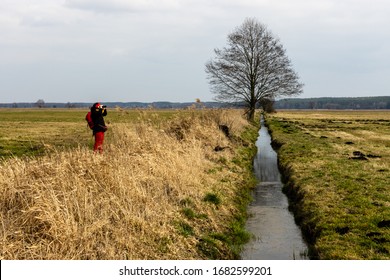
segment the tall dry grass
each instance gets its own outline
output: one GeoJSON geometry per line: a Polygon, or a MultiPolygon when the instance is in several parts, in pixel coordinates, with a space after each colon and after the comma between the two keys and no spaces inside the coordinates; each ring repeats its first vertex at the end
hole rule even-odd
{"type": "Polygon", "coordinates": [[[236,210],[231,202],[234,198],[234,180],[241,180],[239,173],[221,167],[221,162],[229,162],[235,155],[235,144],[217,126],[221,124],[228,125],[233,135],[238,135],[247,124],[240,111],[214,111],[191,112],[185,117],[179,116],[169,121],[155,125],[152,117],[145,113],[136,124],[111,124],[103,155],[95,154],[85,147],[64,151],[53,151],[42,157],[35,157],[27,159],[15,158],[4,160],[0,165],[0,216],[1,259],[199,259],[204,258],[197,249],[198,238],[205,232],[222,232],[236,210]],[[217,206],[204,201],[205,195],[211,192],[219,194],[224,202],[217,206]],[[183,208],[189,205],[201,218],[192,220],[183,215],[183,208]],[[193,229],[193,234],[183,235],[178,227],[183,221],[193,229]],[[213,151],[216,146],[225,147],[221,152],[213,151]],[[209,172],[217,168],[219,172],[209,172]]]}

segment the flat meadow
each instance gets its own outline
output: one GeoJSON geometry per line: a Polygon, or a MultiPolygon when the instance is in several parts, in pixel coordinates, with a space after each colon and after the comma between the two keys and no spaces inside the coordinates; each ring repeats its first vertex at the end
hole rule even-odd
{"type": "MultiPolygon", "coordinates": [[[[127,110],[110,107],[106,119],[109,126],[102,155],[92,153],[92,134],[84,119],[87,109],[0,109],[0,213],[1,259],[238,259],[241,247],[251,236],[245,230],[246,208],[251,199],[250,193],[256,182],[252,170],[252,161],[256,151],[255,144],[259,127],[246,121],[241,110],[215,110],[201,109],[173,110],[127,110]]],[[[311,246],[311,254],[321,259],[390,259],[390,111],[297,111],[289,110],[265,115],[285,182],[284,190],[290,199],[291,209],[311,246]]]]}
{"type": "Polygon", "coordinates": [[[273,140],[273,146],[277,149],[280,169],[284,175],[285,191],[291,199],[297,223],[301,226],[312,246],[313,251],[322,259],[390,259],[390,111],[286,111],[265,115],[273,140]]]}
{"type": "Polygon", "coordinates": [[[250,198],[250,190],[255,183],[251,167],[256,148],[254,144],[259,127],[246,121],[241,110],[215,110],[199,109],[177,110],[124,110],[120,108],[109,108],[106,122],[109,126],[106,136],[103,155],[92,152],[92,132],[86,127],[85,115],[88,109],[4,109],[0,110],[0,221],[0,259],[79,259],[238,259],[241,246],[251,237],[245,230],[245,210],[250,198]]]}
{"type": "MultiPolygon", "coordinates": [[[[87,126],[85,120],[85,116],[88,109],[47,109],[32,108],[30,109],[0,109],[1,120],[0,121],[0,157],[19,156],[28,156],[41,155],[50,148],[72,148],[92,143],[92,136],[91,131],[87,126]]],[[[118,108],[114,108],[105,120],[109,123],[134,123],[141,120],[141,110],[125,110],[118,108]]],[[[154,118],[155,123],[161,122],[167,119],[176,112],[172,110],[147,110],[148,114],[150,118],[154,118]]]]}

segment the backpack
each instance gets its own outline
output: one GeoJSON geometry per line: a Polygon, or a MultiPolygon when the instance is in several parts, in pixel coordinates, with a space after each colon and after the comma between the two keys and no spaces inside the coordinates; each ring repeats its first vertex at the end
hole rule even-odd
{"type": "Polygon", "coordinates": [[[91,129],[93,129],[94,125],[91,114],[90,110],[86,115],[85,119],[86,119],[88,127],[91,129]]]}

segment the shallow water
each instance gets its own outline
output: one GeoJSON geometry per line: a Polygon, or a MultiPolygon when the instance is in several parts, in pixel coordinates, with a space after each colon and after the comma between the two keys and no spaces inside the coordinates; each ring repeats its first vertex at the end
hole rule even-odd
{"type": "Polygon", "coordinates": [[[282,191],[281,175],[278,168],[277,161],[277,155],[271,145],[271,138],[267,129],[264,125],[264,120],[261,118],[261,128],[259,132],[259,136],[256,143],[258,152],[254,160],[254,169],[256,177],[260,183],[257,185],[253,195],[254,199],[250,205],[248,211],[250,215],[246,225],[247,230],[255,236],[245,247],[241,255],[241,259],[256,260],[281,260],[308,259],[307,253],[308,249],[306,244],[303,239],[299,227],[295,224],[293,215],[288,209],[288,199],[282,191]]]}

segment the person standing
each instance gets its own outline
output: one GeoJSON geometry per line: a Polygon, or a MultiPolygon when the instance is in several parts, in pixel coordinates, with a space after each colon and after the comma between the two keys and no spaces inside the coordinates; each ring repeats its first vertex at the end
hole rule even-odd
{"type": "Polygon", "coordinates": [[[107,111],[106,106],[101,104],[98,102],[93,104],[91,108],[91,116],[93,123],[93,134],[95,138],[94,149],[95,152],[99,152],[102,153],[103,151],[104,134],[107,130],[108,129],[106,125],[103,117],[107,115],[107,111]]]}

